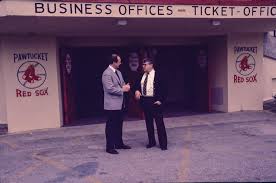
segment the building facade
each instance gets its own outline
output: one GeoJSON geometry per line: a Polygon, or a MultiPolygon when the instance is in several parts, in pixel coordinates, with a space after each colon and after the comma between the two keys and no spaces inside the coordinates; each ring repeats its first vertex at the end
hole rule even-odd
{"type": "Polygon", "coordinates": [[[153,56],[157,60],[159,67],[167,72],[171,94],[168,100],[178,108],[187,104],[186,108],[197,109],[208,112],[213,111],[231,112],[245,110],[263,110],[263,105],[265,81],[263,72],[264,38],[264,33],[275,29],[276,21],[276,2],[271,0],[256,1],[252,0],[244,1],[227,0],[223,1],[183,0],[144,1],[120,0],[115,1],[109,0],[67,0],[52,1],[18,0],[1,0],[0,8],[0,122],[8,125],[9,132],[15,132],[60,127],[81,115],[85,117],[86,111],[96,111],[94,115],[100,111],[101,105],[101,87],[99,83],[100,74],[108,64],[103,60],[111,53],[115,51],[124,56],[125,63],[137,53],[138,57],[145,56],[153,56]]]}

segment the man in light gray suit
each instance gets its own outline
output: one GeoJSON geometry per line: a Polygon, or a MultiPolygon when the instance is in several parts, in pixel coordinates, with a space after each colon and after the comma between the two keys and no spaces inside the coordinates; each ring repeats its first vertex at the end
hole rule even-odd
{"type": "Polygon", "coordinates": [[[107,117],[106,127],[105,131],[106,135],[106,152],[112,154],[118,154],[118,150],[117,152],[116,149],[131,149],[131,147],[123,143],[122,135],[123,121],[124,99],[124,93],[130,91],[130,85],[125,83],[121,73],[118,69],[121,64],[121,60],[120,56],[116,54],[112,54],[110,65],[107,68],[103,73],[102,77],[102,81],[104,93],[104,110],[106,111],[107,117]]]}

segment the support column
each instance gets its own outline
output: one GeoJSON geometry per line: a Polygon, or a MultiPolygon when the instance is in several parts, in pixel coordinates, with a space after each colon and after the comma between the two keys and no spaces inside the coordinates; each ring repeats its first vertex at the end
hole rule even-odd
{"type": "Polygon", "coordinates": [[[263,55],[263,33],[236,33],[228,35],[228,87],[228,111],[231,112],[235,111],[252,110],[263,110],[263,81],[262,77],[263,55]]]}
{"type": "Polygon", "coordinates": [[[5,85],[7,109],[7,119],[9,132],[15,132],[49,128],[56,128],[61,126],[61,105],[59,77],[59,72],[57,52],[57,40],[53,37],[5,37],[3,40],[3,64],[5,85]]]}
{"type": "Polygon", "coordinates": [[[1,37],[0,39],[0,125],[7,124],[7,114],[6,107],[7,109],[6,100],[5,83],[4,76],[4,72],[5,72],[3,68],[4,63],[3,54],[4,56],[3,49],[3,41],[1,37]]]}

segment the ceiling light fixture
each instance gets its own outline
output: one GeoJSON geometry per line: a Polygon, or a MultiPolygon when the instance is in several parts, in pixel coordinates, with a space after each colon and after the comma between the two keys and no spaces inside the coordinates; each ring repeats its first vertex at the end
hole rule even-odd
{"type": "Polygon", "coordinates": [[[211,20],[211,24],[214,26],[220,26],[221,25],[221,21],[219,20],[211,20]]]}
{"type": "Polygon", "coordinates": [[[127,20],[118,20],[117,23],[118,26],[126,26],[128,24],[127,20]]]}

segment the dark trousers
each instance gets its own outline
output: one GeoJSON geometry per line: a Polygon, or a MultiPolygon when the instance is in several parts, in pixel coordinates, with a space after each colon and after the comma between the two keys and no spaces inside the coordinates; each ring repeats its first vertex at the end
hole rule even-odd
{"type": "Polygon", "coordinates": [[[154,104],[155,101],[153,97],[141,97],[141,105],[144,111],[146,124],[149,142],[150,145],[156,144],[155,136],[154,131],[154,119],[156,124],[157,130],[159,143],[161,148],[166,148],[167,146],[167,136],[163,118],[163,112],[162,105],[159,106],[159,105],[154,104]]]}
{"type": "Polygon", "coordinates": [[[106,110],[107,115],[107,119],[105,131],[106,135],[106,149],[113,149],[116,147],[114,146],[119,146],[123,145],[122,133],[123,123],[123,111],[121,110],[106,110]]]}

